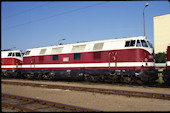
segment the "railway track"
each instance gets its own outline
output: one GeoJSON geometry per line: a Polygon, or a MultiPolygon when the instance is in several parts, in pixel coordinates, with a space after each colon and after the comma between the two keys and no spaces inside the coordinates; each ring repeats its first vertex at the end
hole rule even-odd
{"type": "Polygon", "coordinates": [[[131,91],[123,90],[107,89],[97,88],[81,87],[73,86],[57,85],[52,85],[44,84],[32,83],[16,82],[2,81],[0,82],[4,84],[15,85],[29,86],[36,87],[46,88],[59,89],[67,90],[82,91],[91,92],[95,93],[110,94],[122,95],[130,97],[143,97],[148,98],[161,99],[170,100],[170,94],[156,93],[145,92],[131,91]]]}
{"type": "Polygon", "coordinates": [[[1,101],[2,107],[6,107],[14,109],[20,112],[100,112],[102,111],[92,109],[84,108],[81,107],[68,105],[54,102],[32,98],[31,98],[20,96],[15,95],[7,94],[2,93],[1,96],[1,101]]]}

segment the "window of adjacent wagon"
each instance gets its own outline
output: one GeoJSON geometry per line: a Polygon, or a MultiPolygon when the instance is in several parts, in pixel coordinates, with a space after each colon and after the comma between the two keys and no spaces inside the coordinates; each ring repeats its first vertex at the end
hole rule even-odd
{"type": "Polygon", "coordinates": [[[74,59],[77,60],[81,58],[81,56],[79,52],[78,54],[74,54],[74,59]]]}
{"type": "Polygon", "coordinates": [[[16,53],[16,56],[21,57],[21,54],[20,53],[16,53]]]}
{"type": "Polygon", "coordinates": [[[53,60],[58,60],[58,55],[53,55],[53,60]]]}
{"type": "Polygon", "coordinates": [[[8,55],[8,56],[12,56],[12,52],[11,51],[8,55]]]}
{"type": "Polygon", "coordinates": [[[15,56],[15,53],[12,53],[12,56],[15,56]]]}
{"type": "Polygon", "coordinates": [[[94,52],[94,54],[93,58],[96,59],[100,59],[101,57],[101,52],[94,52]]]}

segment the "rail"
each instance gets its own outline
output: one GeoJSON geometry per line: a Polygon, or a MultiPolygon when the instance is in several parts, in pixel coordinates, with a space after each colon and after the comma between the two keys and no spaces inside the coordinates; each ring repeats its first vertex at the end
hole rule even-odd
{"type": "Polygon", "coordinates": [[[145,92],[131,91],[123,90],[107,89],[97,88],[81,87],[73,86],[57,85],[51,85],[45,84],[31,83],[17,82],[1,81],[1,83],[6,84],[18,85],[27,86],[39,87],[43,88],[62,89],[67,90],[82,91],[92,92],[96,93],[111,94],[121,95],[134,97],[143,97],[148,98],[161,99],[170,100],[170,94],[156,93],[145,92]]]}
{"type": "Polygon", "coordinates": [[[91,109],[75,106],[59,103],[49,101],[38,99],[32,98],[21,96],[14,95],[2,93],[1,96],[1,98],[2,106],[6,107],[10,107],[20,110],[18,111],[29,112],[42,112],[46,111],[59,112],[71,112],[69,111],[74,112],[101,112],[101,111],[93,109],[91,109]]]}

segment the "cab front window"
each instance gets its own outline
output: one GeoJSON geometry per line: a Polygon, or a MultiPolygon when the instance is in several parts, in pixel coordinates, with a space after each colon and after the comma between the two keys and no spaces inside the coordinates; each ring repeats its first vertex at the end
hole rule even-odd
{"type": "Polygon", "coordinates": [[[137,47],[141,47],[141,45],[140,40],[137,40],[136,48],[137,47]]]}
{"type": "Polygon", "coordinates": [[[148,46],[145,40],[141,40],[142,46],[144,47],[148,47],[148,46]]]}
{"type": "Polygon", "coordinates": [[[152,48],[153,48],[152,44],[148,41],[147,42],[151,49],[152,48]]]}

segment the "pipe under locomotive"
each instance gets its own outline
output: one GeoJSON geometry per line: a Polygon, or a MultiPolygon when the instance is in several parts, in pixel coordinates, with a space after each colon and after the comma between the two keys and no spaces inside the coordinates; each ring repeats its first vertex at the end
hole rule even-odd
{"type": "MultiPolygon", "coordinates": [[[[155,66],[153,52],[153,48],[149,42],[146,37],[134,37],[118,39],[114,39],[97,41],[86,42],[80,43],[52,46],[27,49],[23,57],[22,68],[15,68],[15,71],[17,70],[18,74],[16,75],[22,78],[37,79],[47,79],[64,80],[62,79],[71,80],[84,80],[96,82],[117,82],[136,83],[136,82],[140,84],[145,83],[151,83],[155,82],[158,78],[157,73],[155,70],[155,66]]],[[[4,63],[4,58],[1,57],[1,66],[2,70],[13,70],[10,67],[13,65],[15,67],[16,62],[9,65],[4,63]],[[10,68],[4,68],[3,66],[9,67],[10,68]]],[[[6,59],[13,56],[9,56],[9,52],[6,59]]]]}

